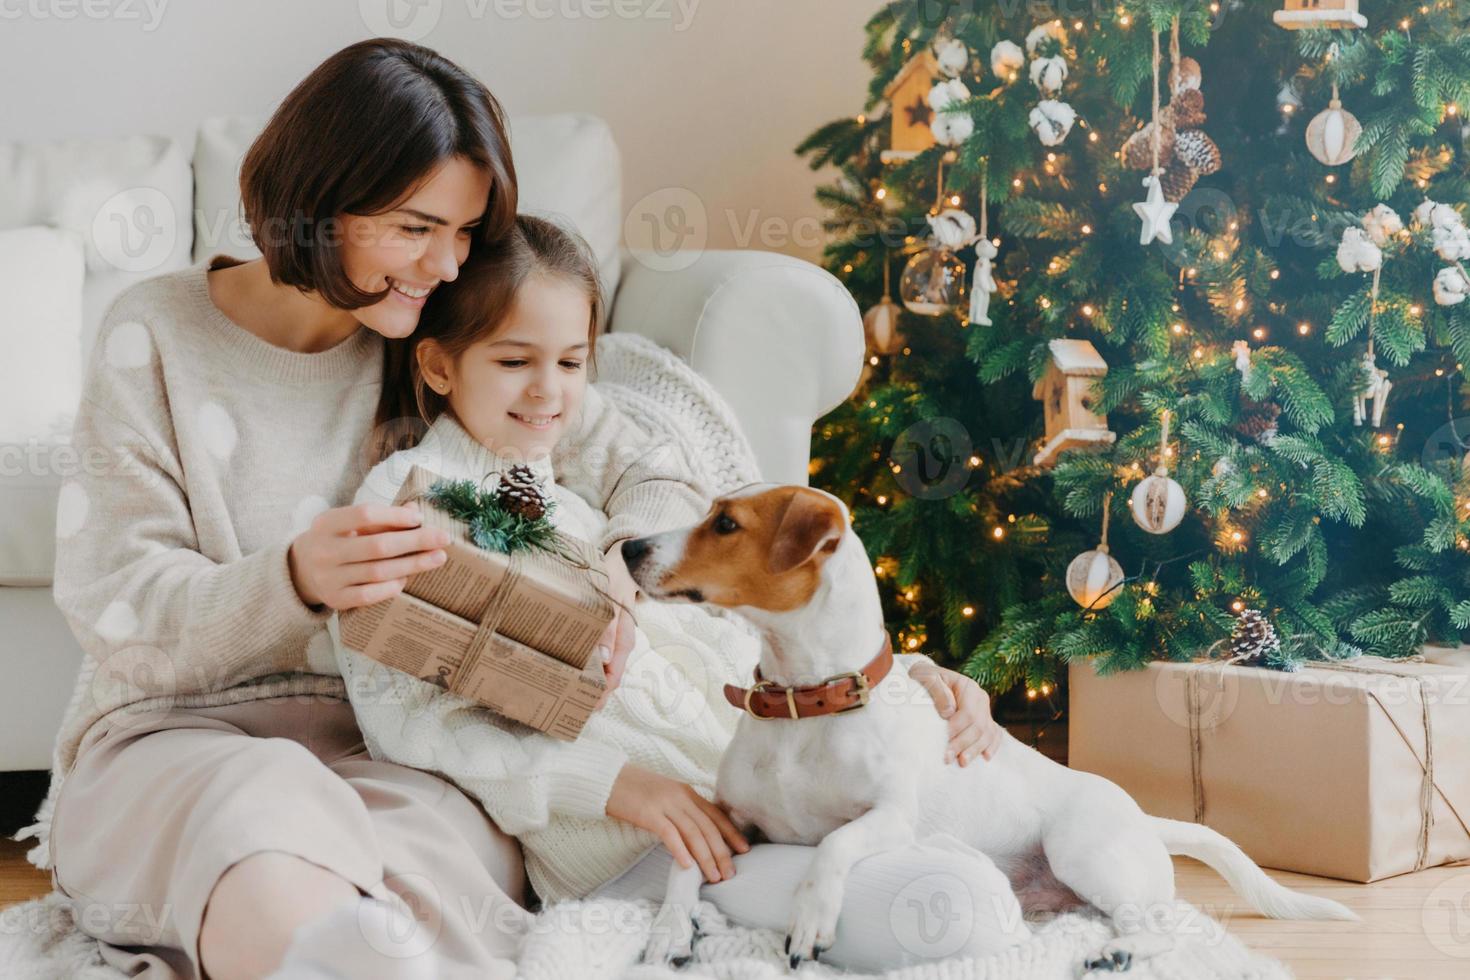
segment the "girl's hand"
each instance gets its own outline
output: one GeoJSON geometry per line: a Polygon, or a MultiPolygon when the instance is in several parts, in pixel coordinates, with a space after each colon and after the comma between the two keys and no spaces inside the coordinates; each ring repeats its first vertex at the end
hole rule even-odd
{"type": "Polygon", "coordinates": [[[298,594],[307,605],[342,610],[382,602],[400,593],[410,575],[443,565],[450,538],[446,531],[424,527],[417,505],[397,506],[369,503],[329,509],[317,516],[310,527],[293,540],[288,551],[289,572],[298,594]]]}
{"type": "Polygon", "coordinates": [[[947,764],[958,758],[961,766],[967,765],[977,754],[988,760],[993,757],[1001,742],[1003,729],[991,718],[988,695],[973,679],[954,671],[919,660],[909,670],[910,676],[921,683],[930,694],[940,715],[948,720],[950,737],[945,760],[947,764]]]}
{"type": "Polygon", "coordinates": [[[635,642],[635,625],[629,612],[635,603],[638,590],[627,569],[621,554],[621,542],[617,542],[605,553],[604,561],[609,579],[609,590],[613,598],[624,605],[616,609],[614,618],[599,641],[598,650],[604,661],[604,670],[607,686],[595,709],[600,709],[620,684],[629,654],[635,642]]]}
{"type": "Polygon", "coordinates": [[[616,778],[605,809],[608,815],[648,831],[659,837],[681,867],[689,868],[697,862],[707,881],[718,882],[735,874],[731,850],[744,854],[750,846],[721,808],[700,796],[689,785],[626,763],[616,778]]]}

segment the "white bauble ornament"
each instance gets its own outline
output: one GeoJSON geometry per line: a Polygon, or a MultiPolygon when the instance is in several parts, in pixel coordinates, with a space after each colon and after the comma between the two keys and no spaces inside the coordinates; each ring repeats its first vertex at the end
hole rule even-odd
{"type": "Polygon", "coordinates": [[[969,64],[970,52],[967,46],[960,40],[956,38],[951,38],[946,40],[936,41],[933,47],[934,53],[938,66],[943,74],[951,78],[956,77],[963,73],[969,64]]]}
{"type": "Polygon", "coordinates": [[[1433,285],[1433,295],[1437,304],[1443,306],[1453,306],[1463,302],[1470,293],[1470,281],[1460,267],[1456,265],[1441,269],[1436,276],[1433,285]]]}
{"type": "Polygon", "coordinates": [[[1055,146],[1061,144],[1066,138],[1076,119],[1076,112],[1069,104],[1056,100],[1049,99],[1039,102],[1031,111],[1028,118],[1030,126],[1037,134],[1042,144],[1046,146],[1055,146]]]}
{"type": "Polygon", "coordinates": [[[940,246],[921,250],[909,260],[901,275],[899,287],[901,301],[908,310],[922,315],[937,316],[954,311],[965,300],[965,264],[952,252],[940,246]]]}
{"type": "Polygon", "coordinates": [[[1031,82],[1047,97],[1059,92],[1068,75],[1068,67],[1065,59],[1060,56],[1055,56],[1048,58],[1039,58],[1031,62],[1030,73],[1031,82]]]}
{"type": "Polygon", "coordinates": [[[1362,131],[1361,125],[1351,112],[1343,109],[1339,100],[1333,98],[1328,107],[1320,113],[1309,123],[1306,133],[1306,144],[1312,155],[1325,165],[1334,166],[1349,162],[1356,155],[1356,142],[1362,131]]]}
{"type": "Polygon", "coordinates": [[[1152,534],[1164,534],[1174,529],[1182,521],[1186,507],[1186,497],[1183,489],[1161,466],[1155,473],[1143,479],[1135,488],[1131,496],[1130,505],[1133,518],[1140,528],[1152,534]]]}
{"type": "Polygon", "coordinates": [[[1385,247],[1390,239],[1405,229],[1402,220],[1394,210],[1386,204],[1381,203],[1364,215],[1362,220],[1364,228],[1372,242],[1380,248],[1385,247]]]}
{"type": "Polygon", "coordinates": [[[1368,236],[1363,229],[1352,227],[1344,229],[1343,236],[1336,253],[1337,260],[1342,270],[1349,273],[1360,272],[1371,272],[1380,268],[1382,263],[1382,251],[1368,236]]]}
{"type": "Polygon", "coordinates": [[[1100,544],[1097,549],[1081,553],[1070,562],[1066,572],[1066,584],[1070,595],[1082,608],[1095,610],[1105,608],[1115,599],[1120,591],[1116,586],[1124,580],[1124,573],[1118,562],[1109,555],[1107,544],[1100,544]]]}
{"type": "Polygon", "coordinates": [[[926,217],[934,239],[941,246],[953,250],[962,248],[974,241],[976,237],[976,223],[973,217],[965,211],[951,208],[937,214],[926,217]]]}
{"type": "Polygon", "coordinates": [[[1020,46],[1009,40],[1002,40],[993,47],[990,56],[990,68],[1004,82],[1014,81],[1025,63],[1025,54],[1020,46]]]}
{"type": "Polygon", "coordinates": [[[903,348],[905,340],[899,328],[900,306],[889,296],[885,295],[874,307],[870,308],[864,316],[864,329],[868,348],[872,353],[886,356],[894,353],[903,348]]]}

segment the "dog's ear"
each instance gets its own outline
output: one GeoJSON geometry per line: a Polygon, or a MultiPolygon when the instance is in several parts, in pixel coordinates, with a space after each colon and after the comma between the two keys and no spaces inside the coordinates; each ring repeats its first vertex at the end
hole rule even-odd
{"type": "Polygon", "coordinates": [[[793,493],[778,522],[768,557],[768,571],[772,574],[781,574],[802,564],[821,553],[829,554],[835,551],[845,530],[843,511],[837,504],[823,495],[805,488],[800,488],[793,493]]]}

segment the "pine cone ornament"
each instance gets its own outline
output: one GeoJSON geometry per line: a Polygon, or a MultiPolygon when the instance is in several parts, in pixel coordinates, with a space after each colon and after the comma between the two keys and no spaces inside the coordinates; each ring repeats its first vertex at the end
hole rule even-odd
{"type": "Polygon", "coordinates": [[[1281,413],[1280,406],[1271,401],[1261,402],[1253,402],[1248,399],[1243,399],[1243,407],[1245,411],[1240,421],[1234,427],[1237,432],[1262,444],[1267,444],[1277,435],[1277,421],[1281,413]]]}
{"type": "Polygon", "coordinates": [[[1165,167],[1160,179],[1165,201],[1177,203],[1186,196],[1198,180],[1199,172],[1176,157],[1165,167]]]}
{"type": "Polygon", "coordinates": [[[1175,159],[1194,169],[1198,174],[1206,175],[1216,173],[1222,167],[1222,157],[1219,149],[1212,139],[1202,131],[1196,128],[1177,132],[1175,143],[1175,159]]]}
{"type": "Polygon", "coordinates": [[[507,473],[502,475],[498,490],[500,502],[505,509],[527,520],[538,520],[546,514],[546,499],[539,483],[528,466],[515,466],[507,473]]]}
{"type": "Polygon", "coordinates": [[[1280,652],[1280,640],[1274,627],[1261,611],[1253,609],[1244,609],[1239,616],[1230,636],[1231,659],[1247,664],[1272,665],[1280,652]]]}

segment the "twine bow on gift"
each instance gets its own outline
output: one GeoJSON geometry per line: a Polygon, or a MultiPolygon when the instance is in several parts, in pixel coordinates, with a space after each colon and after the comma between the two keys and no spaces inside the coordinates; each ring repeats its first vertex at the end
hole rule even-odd
{"type": "MultiPolygon", "coordinates": [[[[593,545],[548,526],[542,532],[516,540],[506,549],[486,548],[478,542],[472,541],[476,546],[505,555],[507,562],[505,575],[490,597],[466,652],[453,672],[438,679],[450,690],[457,690],[463,679],[472,676],[500,629],[509,607],[509,599],[516,594],[529,569],[537,564],[562,566],[573,577],[591,575],[588,581],[599,600],[631,614],[627,607],[611,593],[608,573],[593,545]]],[[[462,524],[466,523],[461,516],[443,508],[439,496],[440,483],[410,494],[399,503],[415,502],[433,507],[462,524]]],[[[590,644],[587,650],[575,657],[543,651],[558,660],[580,670],[585,669],[592,652],[590,644]]]]}
{"type": "MultiPolygon", "coordinates": [[[[1356,673],[1387,675],[1405,678],[1413,682],[1421,713],[1424,743],[1424,755],[1419,798],[1420,826],[1414,871],[1422,870],[1428,863],[1432,829],[1435,823],[1434,800],[1436,790],[1433,728],[1433,717],[1422,677],[1395,668],[1403,663],[1425,663],[1422,655],[1393,659],[1364,655],[1348,659],[1332,657],[1319,647],[1327,659],[1313,660],[1310,667],[1356,673]]],[[[1202,668],[1213,666],[1223,667],[1233,665],[1247,656],[1243,655],[1223,660],[1205,660],[1197,662],[1186,674],[1186,707],[1189,723],[1191,780],[1195,823],[1204,823],[1206,806],[1202,765],[1204,697],[1201,688],[1202,668]]],[[[1370,690],[1364,692],[1379,708],[1417,760],[1416,741],[1400,725],[1375,692],[1370,690]]],[[[1291,640],[1311,640],[1310,636],[1292,636],[1291,640]]],[[[1470,835],[1470,829],[1461,818],[1461,824],[1470,835]]],[[[1206,655],[1217,647],[1218,643],[1209,648],[1206,655]]]]}

